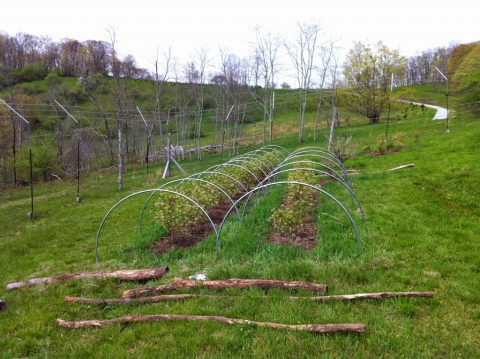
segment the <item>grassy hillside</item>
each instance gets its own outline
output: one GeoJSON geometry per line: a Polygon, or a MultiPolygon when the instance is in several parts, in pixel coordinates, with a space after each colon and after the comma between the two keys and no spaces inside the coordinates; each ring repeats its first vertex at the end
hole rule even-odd
{"type": "MultiPolygon", "coordinates": [[[[402,134],[404,148],[379,153],[378,147],[384,140],[387,124],[367,125],[366,121],[341,112],[342,126],[336,129],[337,135],[351,136],[357,147],[356,155],[345,162],[346,167],[361,171],[351,175],[354,190],[361,202],[367,218],[364,225],[352,201],[333,183],[326,183],[324,188],[347,204],[360,228],[363,251],[358,251],[351,226],[337,206],[323,197],[318,209],[319,245],[311,251],[269,243],[266,239],[269,231],[268,217],[282,199],[282,189],[270,190],[242,223],[231,219],[225,229],[219,254],[215,255],[215,238],[210,237],[194,248],[155,255],[150,246],[163,235],[151,209],[147,211],[142,235],[138,230],[139,215],[146,197],[136,197],[118,207],[105,223],[99,242],[100,263],[95,262],[95,239],[101,219],[117,201],[134,192],[162,185],[163,162],[151,164],[150,171],[156,175],[153,183],[147,185],[145,167],[130,164],[125,175],[123,191],[118,191],[115,170],[101,170],[81,179],[82,203],[76,203],[76,181],[68,181],[35,185],[35,220],[28,220],[30,189],[22,188],[2,192],[0,198],[0,261],[2,269],[0,296],[7,304],[7,310],[0,312],[0,353],[3,358],[187,358],[263,358],[267,357],[376,358],[396,357],[423,358],[480,357],[480,263],[478,179],[480,175],[478,160],[480,129],[477,118],[457,107],[451,121],[449,134],[445,134],[445,121],[432,121],[434,110],[402,105],[392,113],[389,125],[389,143],[402,134]],[[396,291],[435,291],[435,298],[410,298],[318,303],[304,299],[290,300],[289,296],[310,296],[314,293],[249,290],[214,291],[200,288],[192,293],[226,296],[222,298],[198,298],[150,304],[121,305],[64,303],[64,296],[119,298],[126,289],[171,283],[174,277],[184,278],[204,271],[209,279],[252,278],[309,281],[329,285],[328,295],[396,291]],[[111,319],[129,315],[178,314],[212,315],[288,324],[365,323],[367,328],[363,334],[322,334],[210,322],[174,321],[113,325],[102,328],[66,329],[55,324],[58,317],[68,320],[111,319]],[[85,271],[145,268],[165,265],[171,268],[164,278],[142,284],[121,282],[115,279],[84,279],[5,291],[6,284],[40,277],[85,271]],[[406,164],[415,166],[397,171],[385,171],[406,164]]],[[[275,118],[283,133],[274,142],[291,150],[299,148],[293,107],[290,115],[279,113],[275,118]]],[[[202,162],[187,158],[180,164],[191,174],[218,163],[220,154],[205,156],[202,162]]],[[[442,104],[442,91],[425,85],[416,88],[415,100],[442,104]]],[[[326,127],[322,128],[313,142],[314,111],[309,115],[305,146],[325,146],[326,127]]],[[[172,178],[179,178],[180,172],[174,168],[172,178]]],[[[243,153],[259,145],[240,148],[243,153]]]]}

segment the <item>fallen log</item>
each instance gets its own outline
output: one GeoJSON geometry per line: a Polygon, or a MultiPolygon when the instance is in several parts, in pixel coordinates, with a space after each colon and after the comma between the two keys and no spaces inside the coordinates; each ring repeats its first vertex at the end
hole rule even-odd
{"type": "MultiPolygon", "coordinates": [[[[77,302],[91,304],[118,304],[141,303],[154,303],[173,300],[181,300],[197,298],[222,299],[222,298],[235,299],[239,298],[239,296],[196,295],[195,294],[176,294],[172,295],[163,295],[147,297],[131,298],[113,298],[109,299],[95,298],[87,298],[66,296],[64,299],[65,302],[77,302]]],[[[295,300],[301,300],[301,299],[321,302],[325,302],[330,300],[343,301],[355,300],[374,299],[380,299],[404,297],[422,297],[433,298],[435,293],[431,291],[429,292],[391,292],[365,293],[345,295],[320,296],[310,297],[288,297],[288,299],[295,300]]],[[[258,298],[266,299],[269,296],[259,296],[258,298]]]]}
{"type": "Polygon", "coordinates": [[[122,297],[125,298],[133,298],[154,293],[163,293],[180,289],[192,289],[198,287],[204,287],[210,289],[215,289],[238,288],[243,289],[255,287],[261,288],[266,290],[274,288],[289,290],[303,290],[317,292],[324,292],[328,289],[327,285],[307,282],[273,280],[243,279],[233,279],[209,281],[204,281],[186,280],[179,278],[174,278],[173,284],[157,286],[155,287],[135,289],[124,291],[122,297]]]}
{"type": "Polygon", "coordinates": [[[143,281],[163,277],[169,270],[168,266],[150,269],[126,270],[95,272],[87,272],[68,274],[42,278],[35,278],[27,281],[8,284],[6,288],[8,290],[12,290],[27,286],[32,286],[61,281],[66,281],[74,279],[91,277],[100,278],[110,277],[117,278],[123,281],[143,281]]]}
{"type": "Polygon", "coordinates": [[[269,322],[260,322],[241,319],[229,318],[221,316],[208,316],[186,315],[162,314],[156,315],[134,316],[121,317],[116,319],[104,320],[72,321],[66,321],[60,318],[57,319],[57,324],[63,327],[72,328],[101,327],[118,323],[145,322],[168,320],[180,320],[203,321],[215,321],[227,324],[249,324],[262,327],[268,327],[276,329],[287,329],[308,331],[318,333],[345,332],[357,332],[361,333],[365,331],[366,326],[362,323],[342,324],[311,324],[295,325],[281,324],[269,322]]]}

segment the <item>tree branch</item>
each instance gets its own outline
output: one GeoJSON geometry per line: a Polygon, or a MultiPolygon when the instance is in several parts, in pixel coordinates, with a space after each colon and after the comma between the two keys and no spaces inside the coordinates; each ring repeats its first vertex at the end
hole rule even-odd
{"type": "MultiPolygon", "coordinates": [[[[141,303],[155,303],[165,301],[190,299],[197,298],[220,299],[226,298],[229,299],[237,299],[241,297],[239,296],[198,295],[194,294],[177,294],[173,295],[163,295],[147,297],[133,298],[114,298],[110,299],[96,298],[87,298],[66,296],[64,299],[65,302],[77,302],[91,304],[118,304],[141,303]]],[[[307,300],[321,302],[325,302],[330,300],[341,301],[345,301],[371,299],[382,299],[404,297],[420,297],[433,298],[434,292],[431,291],[427,292],[390,292],[364,293],[345,295],[319,296],[311,297],[297,297],[291,296],[287,299],[296,300],[307,300]]],[[[257,298],[267,299],[269,296],[260,296],[257,298]]]]}
{"type": "Polygon", "coordinates": [[[249,324],[262,327],[268,327],[276,329],[286,329],[308,331],[318,333],[345,332],[354,332],[363,333],[366,327],[364,323],[341,324],[311,324],[295,325],[281,324],[269,322],[259,322],[241,319],[229,318],[221,316],[207,316],[185,315],[161,314],[156,315],[129,316],[106,320],[72,321],[66,321],[60,318],[57,319],[57,324],[63,327],[72,328],[101,327],[113,324],[120,323],[145,322],[168,320],[180,320],[203,321],[215,321],[231,325],[236,324],[249,324]]]}
{"type": "Polygon", "coordinates": [[[88,272],[68,274],[42,278],[35,278],[27,281],[8,284],[6,288],[8,290],[12,290],[27,286],[32,286],[60,281],[66,281],[74,279],[92,277],[100,278],[109,277],[117,278],[123,281],[143,281],[163,277],[170,269],[166,266],[157,268],[149,269],[126,270],[95,272],[88,272]]]}
{"type": "Polygon", "coordinates": [[[180,289],[192,289],[198,287],[205,287],[211,289],[224,289],[233,287],[242,289],[256,287],[268,290],[268,289],[277,288],[287,290],[307,290],[317,292],[324,292],[328,289],[327,285],[306,282],[271,280],[245,279],[232,279],[213,281],[200,281],[186,280],[179,278],[175,278],[173,284],[157,286],[157,287],[135,289],[129,290],[123,292],[123,298],[133,298],[153,293],[157,293],[168,292],[180,289]]]}

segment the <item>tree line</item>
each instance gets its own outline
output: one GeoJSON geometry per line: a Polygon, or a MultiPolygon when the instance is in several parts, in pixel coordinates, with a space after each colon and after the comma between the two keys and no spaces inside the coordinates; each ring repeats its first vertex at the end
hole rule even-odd
{"type": "MultiPolygon", "coordinates": [[[[152,72],[138,66],[134,56],[129,54],[120,59],[112,46],[112,42],[96,40],[81,41],[67,37],[56,43],[50,36],[37,36],[21,32],[13,35],[0,31],[0,64],[4,81],[10,81],[16,83],[35,80],[45,78],[48,73],[55,72],[62,76],[77,77],[100,73],[106,76],[111,75],[134,79],[152,79],[152,72]],[[114,58],[119,66],[113,66],[114,58]]],[[[452,43],[448,46],[425,50],[409,58],[404,69],[404,73],[396,79],[396,85],[404,85],[435,82],[440,80],[434,67],[445,70],[452,51],[461,45],[457,43],[452,43]]],[[[255,27],[255,31],[257,42],[252,48],[252,57],[255,64],[263,73],[254,80],[257,86],[266,75],[272,86],[280,68],[272,69],[279,50],[286,41],[279,36],[268,32],[262,32],[261,27],[255,27]],[[267,55],[270,63],[265,62],[267,55]]],[[[183,80],[195,81],[195,70],[187,77],[183,80]]],[[[210,80],[214,82],[219,81],[213,74],[210,80]]],[[[304,24],[299,26],[304,30],[308,27],[304,24]]],[[[187,62],[185,66],[191,66],[193,62],[187,62]]],[[[286,83],[281,83],[285,88],[290,86],[286,83]]]]}
{"type": "Polygon", "coordinates": [[[149,76],[148,71],[137,66],[135,58],[131,55],[127,55],[120,61],[119,66],[113,67],[112,59],[117,56],[111,43],[105,41],[93,40],[80,41],[66,37],[58,42],[53,41],[49,36],[37,36],[25,33],[18,33],[12,36],[4,32],[0,32],[0,62],[4,76],[11,72],[9,80],[15,82],[31,81],[43,78],[49,73],[55,72],[60,75],[72,77],[87,76],[94,73],[100,73],[106,76],[118,70],[120,76],[130,78],[145,78],[149,76]]]}

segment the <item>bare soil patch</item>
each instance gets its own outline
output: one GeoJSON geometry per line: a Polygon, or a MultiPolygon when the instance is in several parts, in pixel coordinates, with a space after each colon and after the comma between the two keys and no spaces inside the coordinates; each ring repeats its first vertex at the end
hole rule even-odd
{"type": "Polygon", "coordinates": [[[271,233],[267,241],[281,245],[293,245],[297,246],[302,249],[311,250],[315,248],[317,244],[317,227],[313,215],[311,217],[306,219],[300,227],[295,235],[291,236],[277,233],[271,233]]]}

